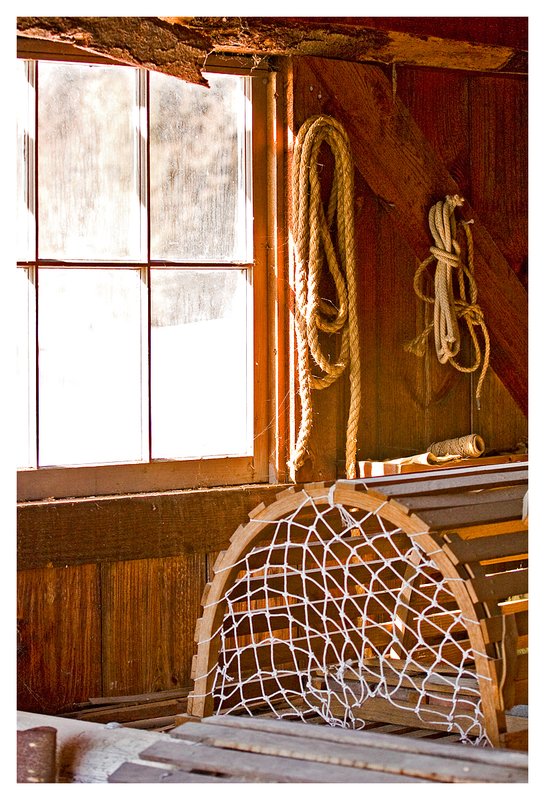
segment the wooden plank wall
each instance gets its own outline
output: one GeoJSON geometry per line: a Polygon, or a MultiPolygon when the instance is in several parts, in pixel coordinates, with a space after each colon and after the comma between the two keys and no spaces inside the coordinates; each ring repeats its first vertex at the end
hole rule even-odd
{"type": "Polygon", "coordinates": [[[156,494],[21,504],[18,510],[18,548],[17,615],[18,709],[55,714],[91,697],[137,694],[189,686],[195,623],[201,612],[201,596],[219,550],[227,548],[230,536],[259,502],[272,503],[279,486],[256,486],[156,494]]]}
{"type": "MultiPolygon", "coordinates": [[[[439,364],[432,349],[421,359],[405,352],[402,346],[424,328],[430,313],[413,293],[413,276],[419,261],[392,221],[386,199],[375,196],[360,174],[356,176],[356,231],[359,260],[359,316],[363,385],[358,458],[379,460],[406,456],[424,451],[431,442],[475,432],[483,436],[487,450],[508,449],[527,438],[527,419],[491,369],[484,384],[480,411],[476,408],[474,393],[478,372],[471,376],[439,364]]],[[[445,166],[513,269],[513,278],[526,285],[527,257],[527,81],[524,77],[483,75],[454,71],[399,67],[394,72],[384,67],[393,89],[445,166]]],[[[294,59],[294,113],[296,130],[310,114],[328,113],[343,121],[343,92],[341,83],[336,91],[320,86],[320,71],[315,59],[294,59]]],[[[319,416],[314,449],[321,454],[322,478],[335,478],[327,469],[332,426],[339,432],[347,411],[342,387],[335,386],[317,398],[319,416]]],[[[465,363],[472,363],[473,352],[467,352],[465,363]]],[[[342,464],[342,448],[337,451],[337,461],[342,464]]],[[[430,198],[430,205],[443,197],[430,198]]]]}
{"type": "MultiPolygon", "coordinates": [[[[272,501],[276,488],[232,489],[222,495],[207,492],[71,501],[59,504],[31,503],[19,508],[18,655],[18,705],[21,710],[55,713],[92,696],[139,693],[179,687],[189,683],[195,621],[200,614],[200,596],[217,551],[225,547],[230,535],[257,503],[272,501]]],[[[511,448],[527,435],[527,419],[492,372],[485,382],[480,413],[474,406],[472,379],[438,364],[433,353],[420,360],[404,352],[403,344],[421,330],[426,316],[411,286],[418,259],[392,222],[386,201],[372,193],[361,175],[356,175],[356,224],[359,259],[359,304],[363,389],[358,459],[394,458],[420,452],[432,441],[477,431],[489,449],[511,448]]],[[[527,82],[524,78],[398,67],[392,86],[475,209],[523,284],[526,280],[527,82]]],[[[345,386],[335,385],[317,398],[317,427],[313,445],[314,461],[301,471],[301,480],[329,480],[337,477],[337,463],[343,463],[343,428],[346,411],[345,386]]],[[[313,113],[342,113],[342,86],[338,86],[337,99],[322,95],[312,69],[312,59],[294,59],[293,109],[295,129],[313,113]]]]}

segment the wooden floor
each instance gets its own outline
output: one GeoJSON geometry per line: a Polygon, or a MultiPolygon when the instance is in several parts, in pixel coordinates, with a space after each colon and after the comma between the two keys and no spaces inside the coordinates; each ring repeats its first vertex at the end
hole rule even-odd
{"type": "Polygon", "coordinates": [[[18,729],[47,725],[58,729],[58,782],[103,783],[432,783],[526,783],[528,779],[528,757],[526,753],[470,746],[375,731],[358,731],[257,717],[215,716],[196,722],[187,722],[166,733],[139,730],[19,712],[18,729]]]}

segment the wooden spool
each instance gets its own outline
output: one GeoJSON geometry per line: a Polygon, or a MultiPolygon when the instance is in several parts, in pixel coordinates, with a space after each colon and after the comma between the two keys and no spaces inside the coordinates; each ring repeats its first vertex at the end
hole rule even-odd
{"type": "MultiPolygon", "coordinates": [[[[469,674],[474,676],[474,694],[479,695],[485,739],[495,746],[521,746],[520,731],[515,738],[507,733],[505,712],[513,706],[527,703],[528,589],[528,523],[522,508],[528,481],[527,464],[507,464],[488,467],[457,468],[336,483],[331,486],[316,484],[284,490],[270,506],[259,505],[250,515],[250,521],[235,532],[228,550],[220,554],[214,567],[214,577],[202,596],[204,611],[196,630],[197,653],[193,664],[194,685],[187,709],[192,716],[204,717],[219,711],[214,694],[215,673],[229,662],[229,640],[235,630],[257,646],[249,650],[250,661],[236,657],[240,671],[255,675],[261,692],[270,685],[271,696],[277,692],[279,677],[270,678],[271,666],[291,661],[291,672],[283,690],[293,689],[293,665],[306,675],[310,666],[299,652],[295,660],[282,640],[297,635],[297,624],[310,626],[316,635],[304,637],[310,660],[313,654],[325,659],[327,648],[346,641],[353,650],[342,650],[370,662],[365,653],[384,655],[381,674],[410,652],[412,662],[436,663],[439,674],[444,656],[463,645],[470,656],[469,674]],[[304,570],[297,575],[288,567],[303,551],[270,549],[271,542],[278,543],[286,519],[290,519],[308,546],[304,570]],[[423,597],[441,591],[440,601],[459,621],[443,634],[422,615],[423,597]],[[337,611],[341,584],[353,609],[365,600],[365,618],[348,613],[345,630],[341,630],[337,611]],[[339,507],[360,519],[365,535],[352,531],[339,540],[339,507]],[[316,618],[308,623],[313,600],[331,606],[332,627],[316,618]],[[396,604],[395,619],[384,615],[388,607],[375,588],[385,585],[385,597],[403,598],[403,613],[396,604]],[[293,600],[301,597],[301,580],[315,592],[306,611],[293,600]],[[429,564],[420,576],[418,587],[410,581],[415,571],[415,551],[429,564]],[[252,608],[251,624],[245,627],[243,617],[235,619],[233,608],[252,608]],[[407,631],[394,640],[403,647],[396,653],[392,647],[394,626],[407,631]],[[369,557],[370,546],[376,556],[380,540],[384,562],[369,557]],[[418,641],[410,639],[410,632],[418,624],[421,635],[418,641]],[[303,531],[314,524],[313,538],[303,531]],[[354,541],[358,546],[358,558],[353,558],[354,541]],[[381,531],[389,531],[389,538],[381,539],[381,531]],[[343,564],[343,546],[349,559],[343,564]],[[267,583],[269,594],[259,592],[267,583]],[[326,566],[313,570],[314,562],[326,566]],[[328,513],[325,525],[320,513],[328,513]]],[[[393,701],[390,696],[374,697],[349,710],[352,717],[444,731],[444,723],[435,724],[432,706],[421,707],[422,693],[416,711],[393,701]]],[[[454,716],[464,717],[464,687],[457,695],[454,716]]],[[[245,689],[247,702],[252,700],[251,680],[245,689]]]]}

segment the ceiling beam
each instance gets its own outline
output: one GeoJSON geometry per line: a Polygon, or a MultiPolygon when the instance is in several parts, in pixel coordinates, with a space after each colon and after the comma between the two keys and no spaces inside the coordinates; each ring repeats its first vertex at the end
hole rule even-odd
{"type": "MultiPolygon", "coordinates": [[[[411,116],[409,111],[394,94],[391,83],[381,69],[375,66],[310,58],[306,63],[313,73],[323,98],[323,109],[342,121],[350,138],[355,166],[375,194],[379,197],[403,236],[420,260],[427,257],[432,243],[428,223],[429,208],[447,195],[462,194],[460,188],[411,116]]],[[[471,230],[474,242],[475,276],[478,289],[478,298],[491,339],[491,365],[520,408],[527,414],[528,402],[528,299],[526,290],[467,200],[460,210],[463,219],[473,219],[471,230]]]]}
{"type": "Polygon", "coordinates": [[[514,74],[525,74],[527,70],[527,51],[510,45],[472,42],[469,23],[467,40],[442,36],[439,17],[435,35],[407,30],[399,30],[400,26],[392,21],[392,29],[387,28],[388,19],[383,20],[379,28],[372,18],[270,17],[18,17],[17,28],[20,35],[73,44],[95,54],[133,65],[168,73],[196,83],[207,83],[201,76],[207,58],[214,53],[254,54],[259,56],[308,55],[353,61],[514,74]]]}

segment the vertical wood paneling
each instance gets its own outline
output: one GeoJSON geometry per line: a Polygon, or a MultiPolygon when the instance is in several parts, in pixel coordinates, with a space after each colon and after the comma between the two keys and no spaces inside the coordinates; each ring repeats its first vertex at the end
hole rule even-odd
{"type": "Polygon", "coordinates": [[[427,325],[429,311],[416,296],[413,289],[413,276],[417,263],[411,251],[385,213],[379,219],[379,249],[377,284],[377,367],[376,374],[377,458],[400,458],[422,451],[435,439],[461,435],[469,431],[469,381],[453,369],[440,366],[433,351],[429,347],[424,357],[419,358],[405,351],[403,346],[427,325]]]}
{"type": "Polygon", "coordinates": [[[481,410],[474,409],[474,429],[482,436],[487,450],[500,450],[511,449],[519,443],[528,441],[528,419],[518,407],[493,370],[489,370],[483,388],[481,399],[481,410]]]}
{"type": "Polygon", "coordinates": [[[17,700],[19,709],[54,714],[101,692],[100,638],[100,603],[97,565],[83,565],[64,569],[47,568],[19,572],[17,577],[18,597],[18,685],[17,700]]]}
{"type": "Polygon", "coordinates": [[[102,566],[103,629],[103,655],[104,695],[135,694],[144,691],[158,691],[189,685],[191,661],[194,653],[194,633],[196,620],[200,615],[200,603],[205,581],[205,555],[200,554],[161,559],[155,559],[121,562],[102,566]]]}
{"type": "MultiPolygon", "coordinates": [[[[467,76],[463,73],[440,70],[423,70],[404,68],[398,70],[397,91],[424,135],[459,186],[463,196],[467,195],[470,179],[469,117],[467,76]]],[[[450,365],[441,365],[437,360],[432,336],[423,359],[407,353],[401,354],[403,379],[405,386],[412,386],[419,411],[415,420],[416,425],[417,451],[424,450],[433,441],[455,437],[471,431],[472,382],[470,377],[459,372],[450,365]]],[[[433,320],[432,305],[422,303],[416,296],[411,285],[410,290],[414,299],[415,321],[414,336],[433,320]]],[[[462,351],[460,362],[465,365],[472,363],[472,356],[467,345],[462,351]]],[[[444,194],[433,198],[434,203],[447,194],[446,188],[444,194]]],[[[405,313],[410,313],[411,306],[407,303],[405,313]]],[[[418,261],[411,268],[414,274],[418,261]]],[[[430,246],[434,243],[430,234],[430,246]]],[[[430,281],[429,294],[433,289],[430,281]]]]}
{"type": "Polygon", "coordinates": [[[357,305],[358,309],[358,325],[360,345],[361,387],[361,410],[358,437],[358,459],[374,458],[379,449],[379,425],[380,409],[378,387],[378,372],[382,349],[378,332],[378,321],[380,313],[378,294],[380,283],[380,262],[379,221],[381,213],[380,204],[360,176],[356,174],[355,226],[358,279],[357,305]]]}
{"type": "Polygon", "coordinates": [[[527,184],[528,156],[528,81],[509,77],[478,76],[471,78],[470,87],[471,193],[473,206],[486,225],[491,235],[522,281],[526,282],[527,261],[528,207],[527,184]]]}
{"type": "Polygon", "coordinates": [[[440,157],[462,191],[463,196],[467,196],[470,184],[470,154],[469,127],[470,111],[468,101],[468,75],[457,71],[437,70],[426,70],[404,67],[397,70],[397,93],[426,138],[440,157]]]}
{"type": "MultiPolygon", "coordinates": [[[[430,442],[457,436],[473,431],[482,435],[488,448],[509,448],[525,437],[526,419],[491,370],[483,389],[481,413],[476,410],[474,393],[478,372],[470,376],[438,362],[431,337],[424,359],[405,352],[403,345],[421,331],[430,320],[433,311],[416,297],[412,283],[418,260],[393,223],[383,199],[373,195],[361,175],[356,178],[356,210],[359,293],[358,301],[363,384],[359,444],[359,458],[394,458],[425,450],[430,442]]],[[[526,143],[520,145],[513,160],[510,155],[525,131],[525,82],[519,79],[476,76],[454,71],[398,68],[392,87],[464,195],[483,217],[491,232],[502,229],[497,243],[516,271],[526,252],[526,228],[517,221],[526,215],[526,143]],[[505,114],[518,118],[509,133],[496,129],[508,127],[505,114]],[[496,183],[488,201],[483,198],[492,177],[496,183]],[[511,222],[501,228],[500,219],[511,214],[511,222]]],[[[310,60],[297,59],[294,68],[296,118],[299,124],[313,113],[329,113],[343,121],[342,84],[334,95],[323,88],[310,60]]],[[[330,428],[336,423],[338,460],[342,460],[340,428],[346,412],[346,390],[334,398],[327,398],[330,408],[320,406],[320,414],[330,428]],[[337,401],[336,417],[331,406],[337,401]]],[[[323,452],[333,447],[332,436],[314,431],[314,445],[323,452]]],[[[467,334],[459,361],[464,365],[473,364],[474,354],[467,334]]],[[[445,185],[431,201],[440,200],[450,190],[445,185]]],[[[320,477],[315,470],[307,479],[320,477]]]]}
{"type": "MultiPolygon", "coordinates": [[[[471,192],[472,204],[484,221],[490,233],[509,261],[513,269],[512,279],[527,283],[528,221],[527,173],[528,167],[528,90],[527,81],[510,77],[472,76],[469,83],[470,89],[471,192]]],[[[513,446],[528,436],[528,421],[492,370],[484,384],[480,411],[474,410],[475,426],[479,429],[488,448],[499,449],[513,446]]]]}
{"type": "MultiPolygon", "coordinates": [[[[313,412],[313,429],[310,442],[310,457],[300,470],[297,476],[298,482],[327,480],[334,480],[337,476],[337,463],[343,464],[341,473],[344,469],[344,440],[341,433],[346,427],[346,405],[343,401],[343,385],[347,377],[346,374],[326,389],[312,392],[313,412]]],[[[327,113],[327,96],[323,93],[312,72],[308,70],[304,59],[294,59],[294,93],[293,106],[295,135],[304,121],[315,114],[327,113]]],[[[327,148],[323,148],[324,162],[322,177],[322,186],[327,199],[331,183],[331,161],[327,148]]],[[[325,351],[335,355],[336,351],[337,339],[333,337],[322,336],[321,340],[325,351]]],[[[328,296],[327,266],[324,265],[324,296],[328,296]]],[[[315,367],[316,375],[320,371],[315,367]]]]}

